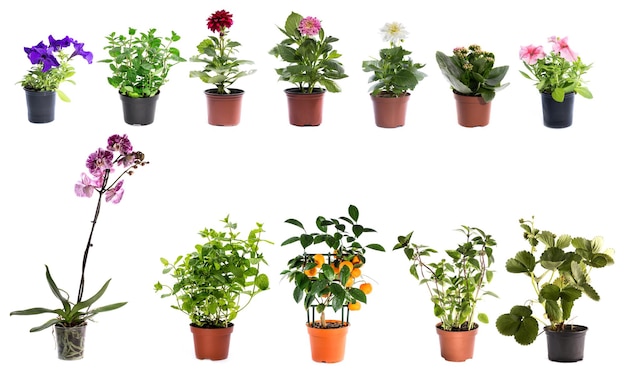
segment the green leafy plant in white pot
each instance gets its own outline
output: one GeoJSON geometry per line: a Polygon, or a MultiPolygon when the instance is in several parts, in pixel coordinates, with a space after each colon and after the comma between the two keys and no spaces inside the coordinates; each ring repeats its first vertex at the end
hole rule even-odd
{"type": "Polygon", "coordinates": [[[154,27],[142,32],[130,27],[127,35],[115,32],[110,33],[106,38],[109,43],[104,47],[110,58],[101,60],[98,62],[107,63],[112,73],[107,79],[109,84],[118,90],[123,105],[125,122],[131,125],[148,125],[154,122],[156,103],[162,87],[168,80],[169,73],[172,67],[187,60],[180,56],[180,50],[174,45],[182,38],[172,30],[170,36],[158,36],[154,27]]]}
{"type": "Polygon", "coordinates": [[[588,327],[572,323],[573,308],[576,301],[585,295],[592,300],[599,301],[600,296],[591,284],[591,271],[613,265],[614,250],[603,246],[604,242],[603,237],[597,236],[593,238],[573,237],[567,234],[556,235],[552,231],[536,229],[533,216],[532,219],[519,219],[525,241],[529,244],[529,249],[520,250],[511,258],[506,261],[506,270],[510,273],[525,275],[529,281],[532,296],[523,304],[514,305],[509,312],[501,315],[496,322],[496,326],[501,335],[513,337],[517,343],[524,346],[532,344],[540,333],[540,323],[547,337],[549,360],[560,362],[574,362],[583,360],[585,338],[588,327]]]}
{"type": "Polygon", "coordinates": [[[154,286],[155,292],[161,292],[161,297],[175,297],[176,303],[172,307],[188,316],[190,320],[190,327],[193,334],[196,359],[222,360],[228,358],[231,333],[234,328],[233,320],[249,305],[252,299],[260,293],[269,289],[269,279],[267,274],[261,273],[261,265],[268,265],[260,247],[262,243],[273,243],[262,238],[263,226],[260,222],[243,237],[237,229],[238,225],[227,216],[220,222],[224,223],[223,229],[202,229],[199,234],[205,242],[196,245],[192,252],[178,256],[173,262],[162,257],[163,273],[169,275],[174,282],[170,285],[157,282],[154,286]]]}
{"type": "Polygon", "coordinates": [[[422,284],[427,286],[434,314],[441,321],[435,326],[440,340],[441,357],[449,361],[460,362],[473,358],[475,338],[479,327],[476,320],[486,324],[489,320],[487,314],[478,312],[477,307],[480,300],[486,295],[497,297],[495,293],[484,289],[493,277],[493,272],[490,268],[494,262],[493,251],[496,241],[492,236],[475,227],[463,226],[458,230],[463,234],[463,241],[454,249],[445,250],[447,256],[437,261],[427,262],[423,259],[438,251],[428,246],[411,242],[413,231],[405,236],[398,236],[398,243],[394,246],[394,250],[402,249],[411,263],[410,274],[422,284]]]}

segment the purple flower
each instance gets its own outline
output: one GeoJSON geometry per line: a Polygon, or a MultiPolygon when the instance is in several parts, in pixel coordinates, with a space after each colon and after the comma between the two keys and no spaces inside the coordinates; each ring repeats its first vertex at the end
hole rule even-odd
{"type": "Polygon", "coordinates": [[[317,36],[321,28],[321,23],[318,18],[313,17],[309,16],[302,19],[298,25],[298,29],[301,34],[307,36],[317,36]]]}
{"type": "Polygon", "coordinates": [[[112,170],[113,153],[107,150],[100,148],[95,152],[93,153],[87,158],[86,165],[92,175],[101,176],[103,172],[107,169],[112,170]]]}
{"type": "Polygon", "coordinates": [[[114,187],[112,187],[106,191],[105,198],[106,202],[107,202],[111,201],[112,203],[117,204],[121,201],[122,198],[124,193],[124,189],[122,188],[124,180],[120,180],[114,187]]]}
{"type": "Polygon", "coordinates": [[[91,64],[93,60],[93,56],[92,52],[87,51],[83,51],[84,43],[80,43],[76,41],[73,41],[74,52],[70,55],[69,59],[73,58],[75,56],[81,56],[90,64],[91,64]]]}
{"type": "Polygon", "coordinates": [[[43,64],[42,72],[46,72],[53,67],[57,67],[60,65],[55,56],[51,47],[46,46],[42,41],[38,44],[30,48],[26,47],[24,49],[29,59],[33,65],[43,64]]]}
{"type": "Polygon", "coordinates": [[[60,51],[64,48],[69,46],[75,41],[67,36],[61,40],[57,40],[52,37],[52,35],[49,35],[48,39],[50,44],[50,47],[55,51],[60,51]]]}
{"type": "Polygon", "coordinates": [[[133,148],[131,143],[128,138],[126,134],[120,136],[116,134],[109,137],[107,149],[114,152],[119,152],[124,155],[127,155],[132,152],[133,148]]]}
{"type": "Polygon", "coordinates": [[[75,192],[78,197],[90,197],[93,195],[94,189],[98,188],[96,185],[97,181],[90,178],[84,171],[81,175],[81,181],[75,184],[75,192]]]}

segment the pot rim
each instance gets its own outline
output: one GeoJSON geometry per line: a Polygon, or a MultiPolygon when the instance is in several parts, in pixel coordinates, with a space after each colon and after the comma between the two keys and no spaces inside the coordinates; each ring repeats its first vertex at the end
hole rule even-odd
{"type": "Polygon", "coordinates": [[[300,88],[296,87],[292,87],[290,88],[284,89],[284,92],[288,94],[305,94],[309,95],[322,94],[326,93],[327,90],[323,88],[319,87],[317,87],[313,88],[313,92],[311,93],[307,93],[301,92],[300,88]]]}

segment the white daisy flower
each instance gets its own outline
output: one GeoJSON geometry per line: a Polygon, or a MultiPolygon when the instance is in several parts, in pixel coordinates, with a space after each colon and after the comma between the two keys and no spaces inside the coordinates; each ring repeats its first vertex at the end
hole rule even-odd
{"type": "Polygon", "coordinates": [[[408,32],[402,24],[397,22],[393,22],[391,23],[387,23],[382,27],[380,31],[383,36],[383,41],[390,42],[394,45],[404,41],[408,36],[408,32]]]}

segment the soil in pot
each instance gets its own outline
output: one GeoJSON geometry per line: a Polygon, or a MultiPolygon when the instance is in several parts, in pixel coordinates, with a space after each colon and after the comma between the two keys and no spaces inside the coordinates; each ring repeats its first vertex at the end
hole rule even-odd
{"type": "Polygon", "coordinates": [[[387,128],[395,128],[404,126],[410,93],[406,93],[400,96],[396,96],[392,94],[387,94],[381,93],[377,96],[371,95],[374,110],[375,122],[378,127],[387,128]]]}
{"type": "Polygon", "coordinates": [[[462,330],[460,329],[447,331],[441,328],[441,323],[436,324],[436,331],[439,337],[441,355],[445,360],[453,362],[462,362],[473,358],[475,342],[475,338],[478,332],[479,324],[474,324],[475,328],[471,330],[462,330]]]}
{"type": "Polygon", "coordinates": [[[584,354],[584,350],[585,336],[588,329],[587,327],[579,325],[565,325],[565,329],[562,331],[554,331],[549,328],[551,327],[544,327],[544,332],[546,333],[548,349],[548,356],[549,360],[557,362],[575,362],[583,360],[584,354]]]}
{"type": "Polygon", "coordinates": [[[208,123],[215,126],[237,126],[240,122],[242,102],[244,91],[240,89],[230,89],[230,94],[219,94],[216,89],[209,89],[204,91],[207,101],[208,123]]]}
{"type": "Polygon", "coordinates": [[[463,95],[453,91],[453,93],[456,103],[458,124],[465,127],[471,127],[486,126],[489,124],[490,118],[491,102],[487,102],[480,96],[473,96],[463,95]]]}
{"type": "Polygon", "coordinates": [[[318,321],[306,324],[310,339],[311,354],[313,361],[325,363],[335,363],[340,362],[344,359],[346,342],[346,338],[348,331],[349,323],[343,323],[338,320],[326,320],[327,325],[324,329],[318,321]]]}
{"type": "Polygon", "coordinates": [[[190,324],[190,328],[193,335],[195,354],[197,359],[222,360],[228,358],[229,352],[230,338],[234,328],[234,324],[229,323],[228,327],[200,327],[190,324]]]}
{"type": "Polygon", "coordinates": [[[323,101],[326,90],[319,88],[315,88],[312,93],[302,93],[299,88],[290,88],[285,90],[288,102],[289,121],[291,125],[298,126],[318,126],[322,123],[323,109],[323,101]]]}

